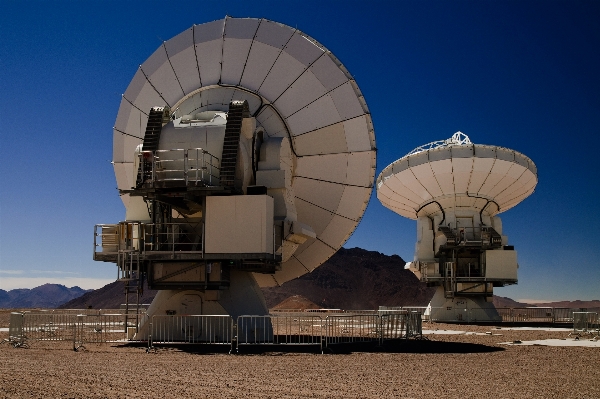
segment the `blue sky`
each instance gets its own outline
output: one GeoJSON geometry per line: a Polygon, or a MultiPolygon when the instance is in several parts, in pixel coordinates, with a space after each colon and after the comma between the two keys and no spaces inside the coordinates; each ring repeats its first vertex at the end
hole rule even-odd
{"type": "MultiPolygon", "coordinates": [[[[48,281],[94,289],[116,278],[116,266],[92,261],[93,224],[112,223],[124,219],[124,208],[117,194],[112,165],[112,130],[121,97],[137,68],[161,43],[193,25],[225,17],[262,17],[296,27],[320,41],[340,59],[357,80],[372,113],[378,151],[376,173],[420,144],[449,137],[460,129],[476,143],[505,146],[524,153],[537,164],[539,181],[535,194],[502,215],[505,234],[519,253],[519,285],[495,290],[496,294],[517,299],[561,300],[600,299],[600,263],[598,256],[600,145],[600,3],[592,1],[345,1],[239,1],[153,2],[3,1],[0,17],[0,107],[3,116],[0,127],[0,289],[30,288],[48,281]]],[[[412,259],[416,233],[416,224],[385,209],[373,195],[363,220],[347,244],[412,259]]]]}

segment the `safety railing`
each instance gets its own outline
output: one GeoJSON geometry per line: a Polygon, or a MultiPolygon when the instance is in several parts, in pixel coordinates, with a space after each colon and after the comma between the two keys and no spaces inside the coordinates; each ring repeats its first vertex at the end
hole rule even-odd
{"type": "Polygon", "coordinates": [[[150,183],[147,178],[150,177],[151,183],[162,182],[166,183],[170,182],[188,185],[201,185],[216,186],[220,184],[220,176],[219,159],[202,148],[195,148],[191,149],[176,149],[149,151],[142,151],[139,156],[141,175],[145,177],[144,183],[150,183]]]}
{"type": "Polygon", "coordinates": [[[79,314],[66,311],[67,312],[21,313],[12,313],[10,318],[9,335],[9,341],[15,344],[30,344],[37,341],[72,341],[75,349],[87,343],[102,343],[122,341],[127,340],[127,333],[136,329],[135,318],[130,314],[119,313],[111,314],[97,312],[93,314],[79,314]]]}
{"type": "Polygon", "coordinates": [[[598,313],[594,312],[573,312],[573,333],[577,334],[586,333],[591,333],[600,332],[600,323],[598,313]]]}
{"type": "Polygon", "coordinates": [[[325,323],[325,328],[324,347],[326,348],[332,345],[339,344],[357,343],[364,342],[381,342],[381,328],[379,315],[375,314],[369,315],[333,315],[327,316],[325,323]]]}
{"type": "Polygon", "coordinates": [[[149,252],[168,252],[172,253],[179,252],[201,252],[203,248],[204,224],[200,222],[192,223],[145,223],[134,221],[128,221],[113,225],[101,224],[95,226],[94,235],[94,259],[99,255],[115,254],[120,265],[126,266],[129,261],[136,263],[133,259],[149,252]]]}
{"type": "Polygon", "coordinates": [[[290,315],[276,314],[278,315],[256,316],[246,315],[237,317],[237,346],[250,345],[321,345],[323,333],[324,333],[323,320],[320,316],[304,314],[290,315]]]}
{"type": "Polygon", "coordinates": [[[155,315],[151,317],[150,333],[148,339],[148,346],[152,347],[156,344],[198,344],[227,345],[231,346],[234,338],[234,326],[232,316],[224,315],[155,315]]]}

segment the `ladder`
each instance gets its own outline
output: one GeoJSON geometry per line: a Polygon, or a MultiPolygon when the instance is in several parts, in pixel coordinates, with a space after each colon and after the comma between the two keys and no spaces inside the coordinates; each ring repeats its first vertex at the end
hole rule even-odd
{"type": "Polygon", "coordinates": [[[243,117],[244,118],[250,117],[248,102],[245,100],[243,101],[232,101],[229,106],[222,153],[220,169],[220,177],[221,185],[227,188],[233,189],[235,181],[235,174],[238,156],[238,151],[243,117]]]}
{"type": "Polygon", "coordinates": [[[453,298],[456,290],[456,283],[454,269],[454,262],[445,262],[444,266],[445,266],[444,286],[445,290],[445,298],[453,298]]]}
{"type": "MultiPolygon", "coordinates": [[[[169,107],[152,107],[149,114],[143,141],[142,151],[150,151],[153,153],[158,149],[162,128],[164,124],[168,122],[169,118],[169,107]]],[[[152,159],[148,159],[144,157],[138,168],[138,172],[136,182],[136,187],[139,188],[145,182],[152,179],[152,159]]]]}

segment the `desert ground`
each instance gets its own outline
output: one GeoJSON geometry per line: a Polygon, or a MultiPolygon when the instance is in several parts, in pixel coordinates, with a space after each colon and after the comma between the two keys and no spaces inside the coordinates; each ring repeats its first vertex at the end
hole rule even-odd
{"type": "MultiPolygon", "coordinates": [[[[5,343],[0,346],[0,397],[5,398],[146,398],[151,397],[174,398],[236,398],[240,397],[279,398],[434,398],[600,398],[600,347],[558,347],[504,343],[552,338],[563,339],[568,337],[569,331],[509,330],[504,327],[426,324],[422,327],[431,331],[423,341],[410,340],[383,350],[377,348],[344,350],[336,353],[322,354],[312,351],[289,353],[265,351],[235,355],[179,348],[160,348],[147,354],[145,348],[110,344],[89,344],[84,351],[74,352],[70,342],[32,342],[28,349],[15,348],[5,343]],[[457,334],[447,334],[445,330],[463,331],[457,334]]],[[[8,313],[0,311],[0,328],[8,328],[8,313]]],[[[8,337],[8,332],[0,332],[0,340],[8,337]]]]}

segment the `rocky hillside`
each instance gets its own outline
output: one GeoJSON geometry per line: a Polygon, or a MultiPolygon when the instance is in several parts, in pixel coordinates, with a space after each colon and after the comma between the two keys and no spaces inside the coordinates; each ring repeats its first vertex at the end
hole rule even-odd
{"type": "MultiPolygon", "coordinates": [[[[121,304],[125,303],[125,283],[122,281],[116,281],[98,289],[88,292],[83,295],[60,305],[58,308],[65,309],[80,309],[84,308],[105,309],[119,309],[121,304]]],[[[144,285],[143,294],[140,299],[140,304],[147,304],[151,302],[158,291],[148,289],[147,285],[144,285]]],[[[136,300],[136,294],[130,294],[129,302],[135,304],[136,300]]]]}
{"type": "Polygon", "coordinates": [[[377,309],[380,305],[389,306],[400,306],[404,305],[421,306],[426,306],[433,295],[435,289],[426,287],[425,283],[420,283],[414,274],[404,269],[405,261],[397,255],[388,256],[377,252],[356,248],[348,249],[342,248],[321,266],[312,272],[285,283],[281,286],[262,289],[270,309],[292,295],[300,295],[323,308],[339,308],[348,310],[369,309],[377,309]]]}
{"type": "Polygon", "coordinates": [[[62,304],[75,298],[80,297],[90,290],[84,290],[77,286],[69,288],[63,285],[53,284],[46,284],[32,289],[15,289],[8,291],[0,290],[0,308],[55,308],[62,304]]]}

